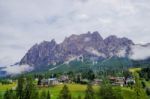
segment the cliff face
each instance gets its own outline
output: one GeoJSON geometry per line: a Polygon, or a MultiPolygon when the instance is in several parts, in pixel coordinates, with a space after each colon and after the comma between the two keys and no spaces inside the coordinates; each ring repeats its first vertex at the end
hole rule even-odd
{"type": "Polygon", "coordinates": [[[119,38],[115,36],[110,36],[105,39],[104,40],[98,32],[92,32],[94,33],[87,32],[89,33],[78,35],[72,35],[69,37],[65,38],[65,39],[62,43],[58,44],[53,40],[49,42],[50,41],[43,41],[42,43],[38,44],[36,44],[32,47],[29,50],[22,59],[21,58],[20,64],[27,64],[33,66],[45,66],[50,64],[63,63],[73,58],[81,56],[86,57],[104,58],[113,57],[111,56],[125,57],[130,55],[131,49],[130,47],[134,45],[134,43],[130,40],[127,38],[119,38]]]}

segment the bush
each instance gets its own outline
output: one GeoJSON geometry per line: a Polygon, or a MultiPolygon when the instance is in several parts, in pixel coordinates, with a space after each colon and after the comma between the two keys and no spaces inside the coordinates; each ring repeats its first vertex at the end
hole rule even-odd
{"type": "Polygon", "coordinates": [[[143,88],[147,87],[146,86],[145,82],[143,80],[141,83],[143,88]]]}
{"type": "Polygon", "coordinates": [[[147,95],[150,95],[150,88],[146,88],[146,91],[147,95]]]}
{"type": "Polygon", "coordinates": [[[59,95],[58,99],[71,99],[71,95],[70,90],[69,90],[67,85],[64,85],[63,89],[60,91],[60,95],[59,95]]]}

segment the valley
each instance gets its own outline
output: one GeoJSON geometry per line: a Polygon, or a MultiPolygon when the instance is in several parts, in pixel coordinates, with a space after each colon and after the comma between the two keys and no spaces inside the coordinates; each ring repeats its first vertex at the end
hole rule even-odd
{"type": "MultiPolygon", "coordinates": [[[[144,99],[148,99],[148,96],[146,95],[146,91],[150,86],[150,81],[140,76],[140,78],[138,78],[138,82],[137,82],[135,77],[137,77],[133,75],[136,73],[140,75],[141,71],[143,71],[143,69],[139,68],[130,68],[128,71],[130,77],[132,76],[135,81],[135,83],[131,84],[130,83],[126,84],[123,81],[122,84],[124,85],[121,85],[121,78],[122,80],[121,76],[113,76],[108,74],[105,78],[103,74],[103,79],[101,75],[101,81],[98,76],[93,78],[93,76],[87,77],[83,79],[83,75],[78,73],[73,74],[77,76],[76,80],[73,79],[74,76],[70,73],[64,75],[64,74],[57,73],[52,75],[51,74],[43,73],[45,72],[41,73],[37,74],[38,73],[32,74],[24,75],[25,78],[30,76],[31,77],[32,75],[33,83],[37,89],[34,90],[37,90],[39,94],[39,96],[41,96],[43,92],[47,92],[47,90],[50,94],[51,99],[58,99],[59,96],[62,89],[63,89],[64,85],[67,85],[69,91],[72,98],[75,99],[84,99],[84,98],[86,94],[87,86],[89,82],[85,82],[88,81],[92,84],[92,86],[93,90],[95,99],[101,99],[99,95],[100,90],[102,90],[101,87],[102,87],[104,83],[103,82],[108,80],[111,85],[110,85],[113,89],[116,93],[117,92],[120,90],[121,93],[120,94],[123,98],[124,99],[135,99],[135,97],[137,97],[135,93],[136,84],[140,81],[140,83],[139,83],[141,87],[140,87],[145,98],[141,98],[144,99]],[[47,79],[49,79],[49,76],[47,75],[51,75],[51,78],[55,78],[58,79],[58,83],[57,84],[55,80],[51,80],[55,82],[55,83],[53,83],[50,81],[49,85],[46,80],[47,79]],[[94,79],[98,81],[94,82],[91,82],[92,81],[94,81],[94,79]],[[117,80],[120,80],[119,83],[117,83],[117,80]],[[144,82],[144,85],[143,84],[142,82],[144,82]],[[116,79],[116,81],[113,80],[116,79]],[[144,90],[143,87],[143,85],[144,86],[144,90]],[[116,83],[115,85],[113,84],[116,83]],[[42,80],[41,78],[42,76],[42,80]],[[84,80],[84,84],[83,82],[84,80]],[[145,93],[144,91],[145,89],[145,93]]],[[[20,77],[16,79],[16,77],[11,79],[10,79],[7,81],[11,83],[7,83],[2,80],[1,79],[0,90],[0,99],[6,99],[4,98],[3,97],[7,90],[11,90],[11,89],[15,92],[17,92],[17,89],[16,89],[18,85],[16,84],[18,83],[17,79],[21,78],[20,77]]],[[[90,73],[89,71],[88,75],[89,75],[93,72],[90,73]]],[[[143,73],[147,73],[149,72],[145,72],[143,73]]],[[[126,73],[123,77],[125,77],[126,73]]]]}

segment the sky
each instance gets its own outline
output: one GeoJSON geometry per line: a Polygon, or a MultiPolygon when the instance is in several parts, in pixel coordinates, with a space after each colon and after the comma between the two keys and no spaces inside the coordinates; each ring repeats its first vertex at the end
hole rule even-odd
{"type": "Polygon", "coordinates": [[[150,0],[0,0],[0,66],[9,65],[19,61],[23,57],[30,47],[36,43],[40,43],[44,40],[49,41],[54,38],[58,43],[62,42],[65,38],[72,34],[78,34],[85,33],[89,31],[94,32],[92,31],[97,31],[105,38],[110,35],[116,35],[119,37],[127,37],[132,40],[136,43],[146,43],[150,42],[149,40],[150,36],[150,27],[149,29],[150,23],[150,0]]]}

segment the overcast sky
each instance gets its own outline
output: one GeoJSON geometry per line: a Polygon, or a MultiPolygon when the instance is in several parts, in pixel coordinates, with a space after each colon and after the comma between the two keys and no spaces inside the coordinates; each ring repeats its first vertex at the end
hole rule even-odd
{"type": "Polygon", "coordinates": [[[145,43],[149,42],[150,36],[150,0],[0,0],[0,66],[12,64],[20,60],[31,46],[36,43],[38,43],[44,40],[48,40],[49,41],[54,38],[57,42],[61,42],[66,36],[73,34],[79,34],[84,33],[88,31],[99,31],[104,38],[112,34],[122,37],[124,36],[130,38],[136,43],[145,43]]]}

